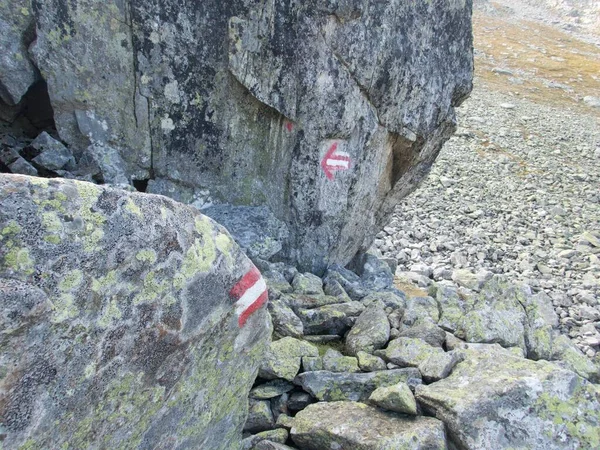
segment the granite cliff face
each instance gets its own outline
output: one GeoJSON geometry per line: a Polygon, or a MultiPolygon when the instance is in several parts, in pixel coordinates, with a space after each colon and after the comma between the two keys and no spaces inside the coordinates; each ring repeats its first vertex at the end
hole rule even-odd
{"type": "Polygon", "coordinates": [[[17,104],[24,79],[46,79],[58,134],[80,161],[89,157],[98,161],[106,182],[121,183],[133,180],[148,180],[148,192],[164,194],[200,207],[215,203],[268,207],[290,230],[276,258],[299,264],[300,268],[320,272],[331,263],[345,264],[360,250],[365,250],[389,216],[394,205],[421,182],[445,140],[454,132],[454,108],[470,93],[472,76],[471,0],[417,2],[364,0],[292,1],[269,2],[256,0],[185,2],[170,0],[65,0],[8,2],[1,0],[2,10],[11,10],[11,36],[24,48],[34,27],[36,38],[27,52],[18,46],[3,63],[0,81],[17,104]],[[25,75],[16,80],[3,69],[8,67],[25,75]]]}
{"type": "Polygon", "coordinates": [[[15,175],[0,175],[0,419],[2,448],[21,449],[46,448],[186,448],[238,449],[247,411],[246,398],[271,335],[270,318],[262,306],[266,300],[266,287],[261,276],[224,229],[190,207],[163,197],[138,194],[77,181],[53,180],[15,175]]]}

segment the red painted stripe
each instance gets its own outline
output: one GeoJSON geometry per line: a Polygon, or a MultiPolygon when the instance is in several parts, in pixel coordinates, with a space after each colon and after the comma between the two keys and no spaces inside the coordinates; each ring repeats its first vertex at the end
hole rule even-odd
{"type": "Polygon", "coordinates": [[[335,155],[327,159],[327,161],[345,161],[349,162],[351,161],[350,157],[344,156],[335,155]]]}
{"type": "Polygon", "coordinates": [[[238,322],[239,327],[242,327],[246,322],[248,318],[262,306],[267,302],[268,298],[268,293],[266,289],[256,301],[252,304],[245,310],[242,313],[239,317],[238,322]]]}
{"type": "Polygon", "coordinates": [[[245,292],[247,290],[251,287],[260,279],[261,275],[258,269],[254,265],[251,270],[243,276],[241,280],[230,290],[229,294],[232,298],[236,300],[240,299],[245,292]]]}

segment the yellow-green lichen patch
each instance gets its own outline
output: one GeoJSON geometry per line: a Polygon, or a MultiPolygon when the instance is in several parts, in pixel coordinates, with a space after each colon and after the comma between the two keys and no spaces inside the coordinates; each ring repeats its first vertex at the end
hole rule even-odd
{"type": "Polygon", "coordinates": [[[14,220],[9,222],[8,223],[2,230],[0,234],[3,236],[7,236],[14,235],[18,234],[21,230],[21,228],[14,220]]]}
{"type": "Polygon", "coordinates": [[[34,271],[34,262],[30,255],[29,249],[25,247],[19,247],[10,242],[11,246],[7,245],[9,249],[4,258],[4,265],[15,272],[20,272],[30,276],[34,271]]]}
{"type": "Polygon", "coordinates": [[[116,448],[131,449],[138,448],[144,435],[148,428],[152,419],[162,406],[164,388],[159,386],[146,386],[143,380],[143,373],[136,374],[126,373],[114,379],[106,390],[102,401],[92,410],[91,415],[78,423],[74,433],[69,438],[71,448],[87,448],[97,445],[103,448],[116,448]],[[94,424],[103,424],[107,432],[101,436],[97,436],[94,424]],[[122,437],[122,440],[112,442],[115,436],[122,437]],[[116,430],[123,430],[127,432],[116,433],[116,430]]]}
{"type": "Polygon", "coordinates": [[[227,234],[223,233],[219,233],[215,239],[216,247],[224,256],[228,265],[232,266],[234,262],[233,256],[231,253],[233,246],[234,242],[227,234]]]}
{"type": "Polygon", "coordinates": [[[130,197],[127,200],[124,208],[129,212],[139,217],[143,217],[143,214],[141,210],[130,197]]]}
{"type": "Polygon", "coordinates": [[[115,299],[113,297],[109,302],[104,309],[103,313],[98,321],[98,325],[102,328],[106,328],[115,320],[119,320],[122,316],[122,312],[118,307],[115,299]]]}
{"type": "Polygon", "coordinates": [[[59,289],[63,292],[69,292],[79,287],[83,280],[83,274],[81,270],[76,269],[65,274],[65,275],[59,284],[59,289]]]}
{"type": "Polygon", "coordinates": [[[56,235],[48,235],[44,237],[44,241],[45,241],[51,244],[57,245],[61,243],[61,239],[60,236],[56,235]]]}
{"type": "Polygon", "coordinates": [[[117,274],[115,270],[113,270],[108,272],[105,276],[99,278],[92,281],[92,290],[97,293],[101,294],[106,292],[109,288],[114,287],[117,283],[117,274]]]}
{"type": "Polygon", "coordinates": [[[101,192],[100,188],[88,183],[80,182],[75,182],[76,187],[80,198],[79,214],[84,222],[84,231],[83,244],[85,252],[91,252],[99,250],[98,244],[104,236],[104,232],[102,228],[106,221],[106,218],[103,214],[93,211],[93,207],[101,192]]]}
{"type": "Polygon", "coordinates": [[[73,295],[69,294],[63,294],[53,299],[53,315],[52,319],[51,319],[53,323],[60,323],[67,320],[75,318],[79,315],[79,310],[75,304],[73,295]]]}
{"type": "Polygon", "coordinates": [[[212,235],[213,227],[208,218],[204,217],[195,219],[195,229],[202,237],[196,238],[193,243],[187,251],[181,266],[180,273],[175,276],[175,285],[180,288],[184,286],[186,282],[193,278],[197,273],[207,272],[211,270],[216,259],[216,245],[212,235]]]}
{"type": "Polygon", "coordinates": [[[169,283],[165,280],[159,280],[155,272],[148,272],[145,277],[142,292],[135,296],[133,301],[134,305],[151,302],[159,298],[169,288],[169,283]]]}
{"type": "Polygon", "coordinates": [[[94,361],[93,361],[85,367],[84,372],[84,378],[87,379],[91,378],[96,372],[97,366],[96,362],[94,361]]]}
{"type": "Polygon", "coordinates": [[[136,258],[138,261],[147,262],[151,264],[155,263],[157,260],[157,256],[155,251],[151,249],[143,249],[145,250],[141,250],[136,254],[136,258]]]}

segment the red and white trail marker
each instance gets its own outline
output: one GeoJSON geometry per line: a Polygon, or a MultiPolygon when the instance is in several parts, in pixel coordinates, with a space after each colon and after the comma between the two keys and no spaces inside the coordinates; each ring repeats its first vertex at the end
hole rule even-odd
{"type": "Polygon", "coordinates": [[[232,299],[236,300],[235,307],[238,318],[238,324],[241,328],[250,316],[264,304],[268,299],[267,287],[265,282],[258,269],[254,265],[231,290],[229,294],[232,299]]]}
{"type": "Polygon", "coordinates": [[[336,142],[332,144],[327,153],[321,162],[321,166],[326,176],[329,180],[333,180],[335,171],[344,171],[349,169],[351,164],[350,154],[338,150],[338,143],[336,142]]]}

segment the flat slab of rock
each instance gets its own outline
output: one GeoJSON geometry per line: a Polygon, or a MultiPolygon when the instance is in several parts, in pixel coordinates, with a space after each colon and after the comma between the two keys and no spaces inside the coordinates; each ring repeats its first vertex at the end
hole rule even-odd
{"type": "Polygon", "coordinates": [[[298,311],[298,315],[303,324],[305,334],[337,334],[341,335],[353,325],[356,317],[364,310],[364,306],[359,302],[352,302],[323,306],[318,308],[298,311]]]}
{"type": "Polygon", "coordinates": [[[393,385],[403,382],[413,387],[421,383],[421,377],[419,371],[414,368],[405,368],[367,373],[335,373],[327,371],[320,371],[306,372],[297,376],[295,382],[317,399],[323,401],[338,401],[342,400],[357,401],[366,401],[375,389],[393,385]]]}
{"type": "Polygon", "coordinates": [[[545,361],[533,361],[513,356],[510,352],[497,347],[480,345],[476,350],[465,350],[466,360],[459,364],[448,378],[427,386],[423,385],[416,388],[416,396],[421,406],[446,423],[452,438],[462,449],[475,450],[526,448],[545,449],[595,449],[600,447],[600,389],[572,372],[545,361]]]}
{"type": "Polygon", "coordinates": [[[352,402],[332,402],[330,403],[316,403],[299,412],[294,419],[291,436],[295,444],[306,450],[338,449],[383,450],[400,449],[423,450],[443,450],[447,449],[443,422],[429,417],[412,417],[386,412],[364,404],[352,402]]]}

